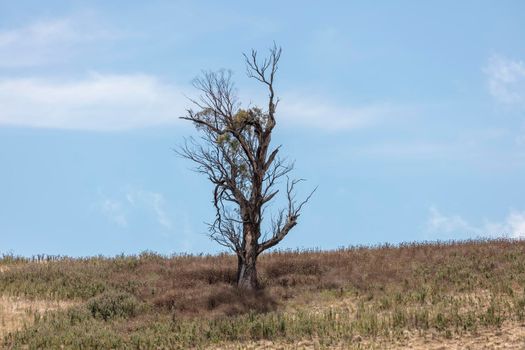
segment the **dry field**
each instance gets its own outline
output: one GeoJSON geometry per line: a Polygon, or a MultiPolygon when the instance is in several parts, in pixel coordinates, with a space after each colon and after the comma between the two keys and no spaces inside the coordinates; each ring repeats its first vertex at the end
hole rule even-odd
{"type": "Polygon", "coordinates": [[[97,257],[79,259],[41,256],[29,259],[7,255],[0,259],[0,331],[3,347],[9,349],[80,349],[183,349],[190,348],[237,349],[525,349],[525,242],[504,240],[409,244],[397,246],[357,247],[332,251],[297,251],[275,252],[261,256],[259,271],[264,289],[256,293],[239,293],[232,285],[235,278],[235,259],[231,255],[166,257],[147,252],[137,256],[97,257]]]}
{"type": "MultiPolygon", "coordinates": [[[[369,341],[364,341],[361,339],[357,339],[351,344],[345,343],[331,345],[329,349],[385,349],[398,350],[403,349],[426,350],[457,350],[480,349],[493,350],[491,349],[512,350],[525,349],[525,325],[516,323],[514,324],[505,324],[497,329],[487,329],[470,334],[456,335],[447,338],[433,332],[423,333],[415,332],[417,333],[406,332],[402,338],[393,340],[383,339],[376,339],[369,341]]],[[[238,343],[223,344],[211,347],[210,349],[238,350],[236,349],[255,350],[273,349],[280,350],[296,349],[307,350],[322,349],[319,340],[314,339],[312,340],[300,340],[294,343],[290,343],[275,341],[265,341],[238,343]]]]}
{"type": "Polygon", "coordinates": [[[0,299],[0,337],[4,337],[9,333],[21,329],[25,326],[32,324],[35,314],[42,314],[49,311],[53,311],[67,308],[75,304],[69,301],[36,300],[31,300],[19,297],[1,296],[0,299]]]}

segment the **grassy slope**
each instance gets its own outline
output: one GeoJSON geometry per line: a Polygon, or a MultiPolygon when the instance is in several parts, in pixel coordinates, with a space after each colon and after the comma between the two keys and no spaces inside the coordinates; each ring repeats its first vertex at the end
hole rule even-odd
{"type": "Polygon", "coordinates": [[[260,256],[259,274],[265,290],[254,294],[240,294],[231,285],[235,278],[236,259],[229,255],[164,257],[149,253],[111,258],[98,257],[83,259],[54,258],[35,261],[8,256],[0,260],[0,293],[2,297],[38,301],[47,300],[68,301],[69,308],[61,311],[31,311],[32,322],[18,331],[6,334],[2,344],[9,348],[88,348],[177,348],[200,347],[266,340],[289,344],[301,340],[312,341],[316,347],[386,344],[400,339],[409,334],[437,334],[445,338],[474,334],[525,320],[525,242],[500,240],[450,243],[408,244],[397,247],[353,248],[328,252],[277,252],[260,256]]]}

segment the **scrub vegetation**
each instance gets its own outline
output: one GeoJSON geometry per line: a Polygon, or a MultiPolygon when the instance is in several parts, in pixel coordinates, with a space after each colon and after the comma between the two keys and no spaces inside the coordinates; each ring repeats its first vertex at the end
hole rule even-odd
{"type": "Polygon", "coordinates": [[[438,242],[346,248],[333,251],[278,251],[262,254],[258,263],[260,290],[243,290],[236,287],[237,257],[233,255],[180,255],[168,257],[149,252],[134,256],[77,258],[42,256],[27,259],[6,254],[0,260],[0,331],[4,348],[57,349],[155,349],[276,347],[305,348],[380,348],[430,336],[443,342],[460,337],[476,336],[485,332],[496,332],[525,323],[525,242],[509,240],[477,240],[460,242],[438,242]]]}

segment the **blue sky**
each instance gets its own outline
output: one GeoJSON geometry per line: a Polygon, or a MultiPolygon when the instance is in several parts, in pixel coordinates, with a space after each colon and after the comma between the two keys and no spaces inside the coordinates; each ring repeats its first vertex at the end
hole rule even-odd
{"type": "Polygon", "coordinates": [[[505,236],[525,237],[525,43],[524,1],[367,2],[363,1],[267,1],[262,6],[233,1],[45,1],[2,1],[0,5],[0,251],[21,254],[109,255],[153,250],[162,253],[215,253],[221,249],[206,237],[206,221],[212,220],[211,187],[204,178],[190,171],[191,165],[171,152],[186,136],[194,134],[191,126],[178,119],[190,105],[186,96],[196,96],[190,81],[204,69],[232,68],[240,96],[246,104],[264,102],[265,90],[246,77],[241,53],[254,48],[262,53],[275,42],[284,48],[276,88],[280,98],[274,142],[283,145],[282,152],[296,161],[295,175],[309,180],[302,187],[303,192],[320,185],[296,227],[282,243],[281,248],[333,248],[357,244],[505,236]]]}

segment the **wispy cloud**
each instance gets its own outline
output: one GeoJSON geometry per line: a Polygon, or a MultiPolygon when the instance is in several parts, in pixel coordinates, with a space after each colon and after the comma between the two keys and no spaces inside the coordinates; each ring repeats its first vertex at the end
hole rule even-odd
{"type": "Polygon", "coordinates": [[[458,237],[459,238],[478,236],[489,237],[498,237],[525,238],[525,211],[521,212],[512,209],[507,216],[501,222],[493,222],[485,219],[481,225],[475,225],[470,223],[459,215],[446,215],[442,213],[434,207],[430,207],[426,230],[429,234],[442,236],[443,235],[448,238],[458,237]]]}
{"type": "Polygon", "coordinates": [[[173,221],[168,213],[167,202],[163,194],[156,192],[139,189],[128,189],[126,192],[118,196],[109,197],[99,194],[101,198],[97,205],[100,211],[107,219],[121,227],[126,227],[133,226],[134,218],[141,217],[145,218],[149,220],[153,219],[156,224],[160,226],[165,230],[169,231],[173,229],[173,221]]]}
{"type": "Polygon", "coordinates": [[[338,131],[347,130],[371,126],[399,113],[401,109],[390,104],[386,103],[375,103],[367,105],[357,106],[346,105],[307,94],[303,95],[287,95],[285,94],[279,104],[279,115],[282,119],[283,123],[302,127],[308,127],[331,131],[338,131]]]}
{"type": "MultiPolygon", "coordinates": [[[[12,78],[0,79],[0,124],[32,127],[93,130],[121,130],[153,126],[176,124],[190,103],[183,95],[193,92],[187,88],[164,82],[156,76],[145,74],[137,74],[121,75],[93,73],[80,80],[61,80],[30,78],[12,78]]],[[[279,105],[279,117],[284,126],[313,128],[330,131],[339,131],[371,126],[401,113],[402,109],[388,104],[374,104],[358,107],[341,105],[308,95],[297,97],[286,95],[279,105]]]]}
{"type": "Polygon", "coordinates": [[[488,81],[488,88],[490,93],[494,99],[501,103],[509,105],[516,105],[525,106],[525,63],[520,60],[512,60],[502,56],[494,56],[491,57],[487,66],[484,70],[488,81]]]}
{"type": "MultiPolygon", "coordinates": [[[[0,124],[33,127],[93,130],[118,130],[170,124],[175,123],[190,103],[182,94],[188,91],[190,95],[195,92],[185,87],[166,83],[156,76],[145,74],[122,74],[92,73],[83,78],[61,80],[31,77],[0,77],[0,124]]],[[[0,68],[26,67],[67,60],[89,43],[116,38],[120,36],[109,30],[88,15],[82,15],[31,23],[23,27],[0,31],[0,68]]],[[[284,94],[279,110],[284,125],[304,127],[332,131],[353,129],[372,125],[396,113],[396,108],[387,103],[375,103],[364,105],[348,105],[310,94],[284,94]]],[[[334,35],[330,29],[326,35],[334,35]]]]}
{"type": "Polygon", "coordinates": [[[99,25],[92,25],[96,22],[88,15],[81,15],[71,17],[40,21],[28,24],[22,27],[0,31],[0,67],[9,68],[35,66],[53,62],[65,62],[75,54],[75,49],[79,49],[88,43],[114,38],[118,36],[99,25]]]}
{"type": "Polygon", "coordinates": [[[513,210],[507,216],[503,222],[486,222],[484,228],[488,232],[492,232],[497,235],[509,235],[514,238],[525,238],[525,211],[521,212],[513,210]]]}
{"type": "Polygon", "coordinates": [[[163,82],[154,76],[142,74],[124,75],[117,75],[92,73],[86,79],[69,81],[57,81],[41,79],[29,79],[17,78],[0,80],[0,124],[34,127],[72,129],[103,130],[118,130],[176,123],[188,103],[180,88],[163,82]]]}
{"type": "Polygon", "coordinates": [[[439,210],[432,206],[430,209],[429,217],[427,221],[427,231],[434,233],[445,234],[458,234],[462,235],[469,234],[479,234],[479,230],[473,227],[465,220],[461,216],[457,215],[446,215],[442,214],[439,210]]]}
{"type": "Polygon", "coordinates": [[[111,221],[121,227],[126,227],[128,223],[126,214],[124,210],[121,202],[110,198],[106,198],[100,203],[99,207],[103,215],[107,217],[111,221]]]}
{"type": "Polygon", "coordinates": [[[408,133],[402,137],[392,131],[387,139],[379,138],[372,143],[363,144],[355,148],[354,155],[370,157],[425,160],[434,162],[438,159],[443,159],[467,162],[493,167],[500,167],[503,163],[506,167],[521,161],[521,157],[519,153],[509,151],[505,148],[512,137],[511,131],[503,128],[472,128],[471,130],[461,131],[456,131],[454,135],[437,135],[426,133],[408,133]]]}
{"type": "Polygon", "coordinates": [[[126,193],[126,199],[128,203],[134,207],[143,207],[153,212],[158,223],[160,225],[167,229],[171,229],[173,225],[171,219],[167,213],[166,206],[166,201],[163,195],[160,193],[142,190],[131,190],[126,193]]]}

